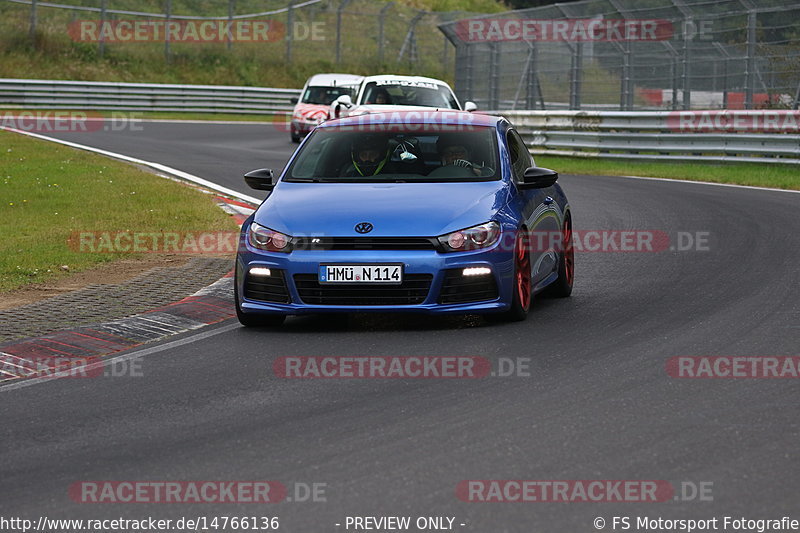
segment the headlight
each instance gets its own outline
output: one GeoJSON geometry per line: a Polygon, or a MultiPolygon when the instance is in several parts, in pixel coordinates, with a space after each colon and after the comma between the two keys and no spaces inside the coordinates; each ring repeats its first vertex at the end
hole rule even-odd
{"type": "Polygon", "coordinates": [[[489,247],[496,243],[500,236],[500,225],[496,222],[492,221],[438,237],[438,240],[446,252],[475,250],[489,247]]]}
{"type": "Polygon", "coordinates": [[[248,229],[248,242],[253,247],[261,250],[277,252],[283,252],[287,253],[291,251],[292,237],[259,225],[253,222],[248,229]]]}

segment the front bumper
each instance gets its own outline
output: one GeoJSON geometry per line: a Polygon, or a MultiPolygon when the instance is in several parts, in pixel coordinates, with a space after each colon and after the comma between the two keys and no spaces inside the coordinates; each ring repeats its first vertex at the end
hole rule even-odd
{"type": "Polygon", "coordinates": [[[348,250],[336,251],[294,251],[288,254],[254,251],[248,248],[239,251],[236,262],[239,303],[242,312],[294,314],[348,312],[408,312],[438,314],[455,314],[501,312],[510,308],[513,280],[513,254],[495,247],[484,250],[448,254],[425,250],[391,251],[348,250]],[[427,275],[432,277],[427,294],[418,303],[398,305],[334,305],[309,303],[303,300],[295,279],[295,275],[317,275],[321,263],[327,264],[380,263],[402,263],[405,278],[421,275],[427,275]],[[496,285],[496,296],[491,299],[458,303],[442,303],[445,279],[449,274],[451,282],[455,273],[469,267],[488,267],[496,285]],[[247,274],[254,266],[281,272],[287,292],[287,303],[266,302],[246,297],[245,282],[247,274]]]}
{"type": "Polygon", "coordinates": [[[292,132],[298,135],[303,136],[307,135],[312,130],[319,124],[315,121],[316,122],[309,122],[305,120],[299,120],[293,118],[291,122],[291,128],[292,132]]]}

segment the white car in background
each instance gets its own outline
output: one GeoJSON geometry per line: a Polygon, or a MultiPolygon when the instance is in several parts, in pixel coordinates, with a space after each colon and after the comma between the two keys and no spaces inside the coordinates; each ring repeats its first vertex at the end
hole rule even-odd
{"type": "Polygon", "coordinates": [[[304,86],[300,99],[292,98],[291,103],[295,104],[290,125],[291,138],[293,142],[298,142],[317,125],[327,119],[331,103],[343,95],[351,97],[355,96],[363,77],[358,75],[336,73],[316,74],[308,79],[304,86]]]}
{"type": "Polygon", "coordinates": [[[355,98],[346,94],[339,97],[331,104],[328,114],[331,119],[380,112],[388,112],[397,110],[422,109],[450,109],[468,111],[474,111],[478,107],[472,102],[468,101],[462,106],[448,84],[438,79],[416,76],[388,75],[378,75],[363,78],[355,98]]]}

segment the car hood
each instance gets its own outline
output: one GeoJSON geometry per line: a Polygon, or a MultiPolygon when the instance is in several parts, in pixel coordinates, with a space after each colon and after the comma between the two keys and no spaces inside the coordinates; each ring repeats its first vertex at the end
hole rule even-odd
{"type": "Polygon", "coordinates": [[[281,182],[255,214],[255,223],[291,235],[358,236],[353,227],[360,222],[373,223],[374,229],[369,236],[437,236],[488,221],[508,202],[508,191],[504,182],[500,180],[488,182],[415,183],[301,183],[281,182]]]}
{"type": "Polygon", "coordinates": [[[329,105],[325,105],[304,103],[298,103],[293,110],[293,117],[298,120],[309,119],[313,119],[324,120],[328,118],[329,105]]]}

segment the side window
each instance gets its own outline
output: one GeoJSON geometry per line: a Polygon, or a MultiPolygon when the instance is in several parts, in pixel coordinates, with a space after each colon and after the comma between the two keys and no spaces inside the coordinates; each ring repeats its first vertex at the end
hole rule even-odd
{"type": "Polygon", "coordinates": [[[507,133],[507,140],[509,149],[509,153],[513,176],[517,182],[521,182],[525,171],[530,167],[533,166],[532,159],[523,141],[517,132],[510,128],[507,133]]]}

